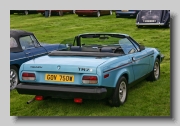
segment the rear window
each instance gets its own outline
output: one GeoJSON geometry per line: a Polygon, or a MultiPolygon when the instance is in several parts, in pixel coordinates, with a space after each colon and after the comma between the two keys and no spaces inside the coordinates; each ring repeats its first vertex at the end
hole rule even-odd
{"type": "Polygon", "coordinates": [[[12,37],[10,37],[10,48],[13,48],[18,47],[16,40],[12,37]]]}

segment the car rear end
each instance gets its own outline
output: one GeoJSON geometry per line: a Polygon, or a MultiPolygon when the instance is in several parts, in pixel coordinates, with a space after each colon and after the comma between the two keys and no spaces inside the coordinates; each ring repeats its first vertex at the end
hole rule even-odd
{"type": "Polygon", "coordinates": [[[136,17],[136,16],[139,11],[140,10],[116,10],[115,13],[117,18],[120,17],[136,17]]]}
{"type": "Polygon", "coordinates": [[[34,61],[32,60],[23,64],[20,69],[19,74],[21,82],[16,88],[19,94],[24,94],[44,96],[57,97],[65,99],[68,99],[80,97],[84,99],[103,99],[107,96],[108,88],[105,87],[101,85],[101,80],[102,82],[101,75],[102,77],[101,72],[98,72],[97,67],[107,61],[107,59],[106,58],[102,59],[97,59],[94,57],[82,57],[84,58],[78,57],[52,57],[46,56],[35,59],[34,61]]]}
{"type": "Polygon", "coordinates": [[[165,25],[165,23],[161,21],[162,16],[163,12],[162,10],[143,10],[139,12],[137,16],[136,23],[137,26],[153,25],[156,25],[161,26],[165,25]]]}
{"type": "Polygon", "coordinates": [[[98,10],[75,10],[75,13],[78,15],[96,15],[97,11],[98,10]]]}

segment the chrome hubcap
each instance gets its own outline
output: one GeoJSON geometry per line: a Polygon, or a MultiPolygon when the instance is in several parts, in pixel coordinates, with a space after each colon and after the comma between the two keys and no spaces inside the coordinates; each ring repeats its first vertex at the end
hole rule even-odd
{"type": "Polygon", "coordinates": [[[159,76],[159,64],[160,63],[156,62],[154,68],[154,75],[157,80],[159,76]]]}
{"type": "Polygon", "coordinates": [[[119,89],[119,100],[123,103],[125,101],[126,95],[126,84],[123,80],[120,84],[119,89]]]}
{"type": "Polygon", "coordinates": [[[11,69],[10,72],[10,88],[13,89],[15,88],[18,82],[18,76],[15,70],[11,69]]]}

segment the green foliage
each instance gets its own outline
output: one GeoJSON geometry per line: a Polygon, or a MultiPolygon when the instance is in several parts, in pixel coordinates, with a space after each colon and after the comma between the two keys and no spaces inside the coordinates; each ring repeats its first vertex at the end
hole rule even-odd
{"type": "Polygon", "coordinates": [[[40,42],[55,43],[72,43],[75,36],[82,33],[99,32],[109,32],[129,34],[133,38],[140,43],[146,46],[151,47],[155,47],[159,49],[165,56],[165,58],[161,65],[161,76],[159,80],[155,82],[142,81],[142,82],[129,89],[127,102],[123,106],[117,107],[111,107],[107,105],[106,100],[97,101],[93,100],[84,100],[82,104],[76,104],[71,100],[55,99],[51,99],[43,101],[36,101],[30,104],[26,104],[26,102],[34,97],[29,95],[22,95],[18,94],[16,90],[10,91],[10,115],[13,116],[129,116],[171,116],[170,107],[170,29],[166,28],[158,27],[147,27],[138,29],[135,24],[135,18],[116,18],[115,14],[111,15],[102,16],[98,18],[96,17],[79,17],[75,14],[71,14],[65,15],[61,17],[57,16],[52,16],[48,18],[43,17],[41,14],[21,15],[14,14],[10,16],[10,29],[20,29],[30,31],[34,33],[40,42]]]}

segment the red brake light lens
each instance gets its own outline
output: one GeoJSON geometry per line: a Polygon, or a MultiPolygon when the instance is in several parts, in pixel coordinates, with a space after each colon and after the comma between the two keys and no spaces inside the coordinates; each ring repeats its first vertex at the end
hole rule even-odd
{"type": "Polygon", "coordinates": [[[43,96],[35,96],[35,100],[39,101],[43,100],[43,96]]]}
{"type": "Polygon", "coordinates": [[[28,73],[24,72],[26,73],[22,73],[22,80],[35,80],[36,78],[35,74],[33,73],[28,73]]]}
{"type": "Polygon", "coordinates": [[[98,83],[98,79],[97,76],[83,76],[82,81],[84,84],[97,84],[98,83]]]}
{"type": "Polygon", "coordinates": [[[74,98],[74,102],[77,103],[82,103],[82,98],[74,98]]]}

